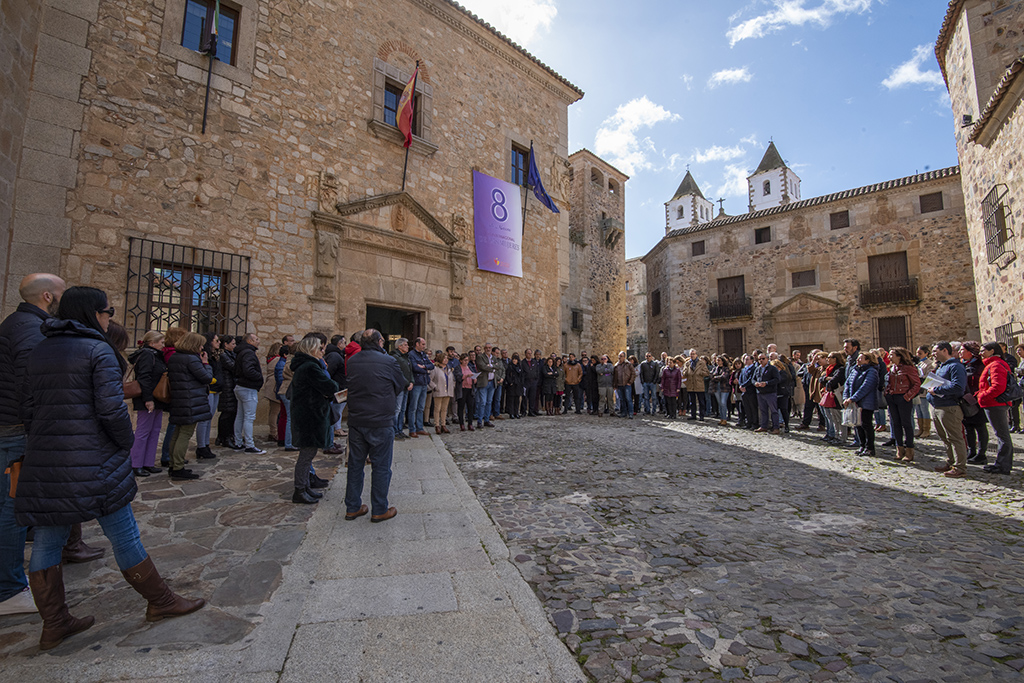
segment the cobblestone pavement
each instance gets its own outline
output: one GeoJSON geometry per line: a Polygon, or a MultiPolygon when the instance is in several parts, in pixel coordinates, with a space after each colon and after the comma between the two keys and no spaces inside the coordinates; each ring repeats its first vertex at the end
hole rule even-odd
{"type": "Polygon", "coordinates": [[[1021,539],[1024,495],[1022,475],[990,475],[971,465],[969,479],[948,479],[931,471],[945,456],[936,438],[920,441],[917,462],[909,466],[824,445],[815,431],[778,438],[700,422],[570,416],[497,421],[496,428],[444,437],[447,447],[504,537],[519,569],[539,596],[562,639],[595,681],[942,681],[1020,680],[1024,662],[1024,544],[1021,539]]]}
{"type": "MultiPolygon", "coordinates": [[[[262,619],[260,607],[270,601],[281,581],[283,565],[288,564],[302,540],[315,506],[292,505],[294,454],[275,448],[265,455],[253,456],[218,448],[219,458],[190,465],[202,478],[194,481],[172,482],[165,472],[139,480],[139,492],[132,505],[143,543],[163,577],[175,591],[190,597],[206,597],[208,605],[191,617],[148,624],[144,619],[146,602],[127,586],[112,556],[110,545],[94,521],[83,524],[83,536],[88,544],[108,549],[102,560],[78,565],[63,565],[68,603],[74,615],[96,615],[96,625],[43,655],[77,661],[155,651],[183,651],[210,645],[225,645],[242,641],[262,619]]],[[[39,656],[40,617],[33,615],[5,616],[0,622],[0,661],[39,656]]],[[[314,463],[320,476],[332,478],[339,461],[322,457],[314,463]]]]}

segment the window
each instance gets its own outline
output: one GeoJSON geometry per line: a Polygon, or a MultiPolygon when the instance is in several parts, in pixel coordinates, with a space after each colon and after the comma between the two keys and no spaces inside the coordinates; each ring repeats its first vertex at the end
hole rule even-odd
{"type": "Polygon", "coordinates": [[[651,312],[652,316],[656,317],[661,315],[661,298],[660,289],[658,290],[654,290],[651,295],[651,312]]]}
{"type": "Polygon", "coordinates": [[[909,278],[907,252],[893,252],[893,253],[870,256],[868,259],[869,281],[872,287],[906,282],[909,278]]]}
{"type": "Polygon", "coordinates": [[[606,291],[606,302],[609,302],[610,300],[610,292],[608,291],[606,291]]]}
{"type": "Polygon", "coordinates": [[[744,352],[744,328],[736,329],[725,329],[721,331],[721,343],[720,347],[725,354],[733,358],[741,357],[744,352]]]}
{"type": "Polygon", "coordinates": [[[771,227],[763,227],[755,230],[754,237],[755,244],[761,244],[771,242],[771,227]]]}
{"type": "Polygon", "coordinates": [[[691,255],[694,257],[704,255],[706,252],[706,245],[705,240],[699,240],[701,241],[696,241],[691,244],[691,255]]]}
{"type": "Polygon", "coordinates": [[[763,184],[763,195],[766,196],[771,194],[771,185],[770,181],[766,180],[763,184]]]}
{"type": "Polygon", "coordinates": [[[849,211],[840,211],[842,212],[830,213],[830,229],[835,230],[850,227],[850,220],[849,211]]]}
{"type": "Polygon", "coordinates": [[[908,319],[904,316],[897,316],[895,317],[885,317],[876,319],[876,327],[877,331],[876,338],[879,347],[887,350],[895,346],[911,348],[908,333],[908,319]]]}
{"type": "Polygon", "coordinates": [[[513,143],[511,149],[511,161],[510,182],[525,187],[527,183],[529,156],[529,150],[513,143]]]}
{"type": "Polygon", "coordinates": [[[583,315],[582,311],[574,308],[571,312],[571,320],[572,318],[571,326],[574,331],[581,331],[583,328],[583,315]]]}
{"type": "Polygon", "coordinates": [[[604,184],[604,180],[603,176],[599,170],[595,168],[591,168],[591,182],[602,186],[602,188],[604,184]]]}
{"type": "Polygon", "coordinates": [[[1007,251],[1007,244],[1012,234],[1007,225],[1006,212],[1006,207],[1003,201],[1007,193],[1007,187],[1003,185],[995,185],[982,202],[983,223],[989,264],[996,263],[1007,251]]]}
{"type": "MultiPolygon", "coordinates": [[[[384,123],[397,127],[397,113],[402,94],[406,85],[400,85],[389,80],[385,85],[384,96],[384,123]]],[[[413,100],[414,114],[412,124],[412,134],[418,136],[420,132],[419,119],[415,114],[419,109],[421,99],[419,94],[414,94],[413,100]]]]}
{"type": "Polygon", "coordinates": [[[741,301],[745,299],[745,279],[743,275],[718,279],[718,292],[719,300],[727,302],[741,301]]]}
{"type": "Polygon", "coordinates": [[[619,184],[615,180],[610,178],[608,185],[609,193],[614,194],[618,194],[619,190],[619,184]]]}
{"type": "Polygon", "coordinates": [[[920,196],[920,210],[922,214],[930,212],[940,211],[944,209],[942,193],[940,192],[920,196]]]}
{"type": "Polygon", "coordinates": [[[626,325],[628,328],[629,324],[629,317],[627,314],[626,319],[626,325]]]}
{"type": "MultiPolygon", "coordinates": [[[[204,52],[208,49],[207,38],[211,31],[210,27],[217,3],[213,0],[186,0],[181,45],[193,51],[204,52]]],[[[221,4],[218,25],[217,60],[232,65],[236,64],[236,50],[239,12],[221,4]]]]}
{"type": "Polygon", "coordinates": [[[625,289],[628,293],[629,289],[629,283],[628,279],[625,283],[625,289]]]}
{"type": "Polygon", "coordinates": [[[680,220],[684,219],[685,213],[684,207],[680,205],[677,209],[677,219],[680,220]]]}
{"type": "Polygon", "coordinates": [[[816,272],[813,268],[809,270],[799,271],[792,272],[792,287],[795,288],[815,286],[817,284],[816,279],[816,272]]]}
{"type": "MultiPolygon", "coordinates": [[[[397,110],[401,95],[412,75],[412,71],[406,72],[396,66],[378,58],[374,58],[373,83],[373,117],[369,124],[371,131],[379,137],[398,144],[404,144],[404,138],[397,128],[397,110]]],[[[413,138],[410,149],[421,154],[431,154],[439,149],[432,142],[432,99],[433,87],[426,81],[423,70],[417,80],[414,95],[414,108],[412,126],[413,138]]]]}
{"type": "Polygon", "coordinates": [[[125,324],[136,341],[149,329],[165,330],[173,325],[201,333],[241,334],[245,332],[248,302],[249,257],[135,238],[131,238],[127,282],[125,324]]]}

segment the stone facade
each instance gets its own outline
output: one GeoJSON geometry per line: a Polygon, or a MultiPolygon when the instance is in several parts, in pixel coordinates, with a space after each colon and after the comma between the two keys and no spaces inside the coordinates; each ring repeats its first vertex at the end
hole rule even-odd
{"type": "Polygon", "coordinates": [[[954,128],[962,178],[981,333],[985,340],[998,339],[1011,344],[1024,342],[1024,243],[1019,235],[1024,226],[1024,180],[1019,169],[1024,140],[1024,110],[1019,106],[1024,96],[1024,1],[951,1],[935,49],[947,83],[955,121],[954,128]]]}
{"type": "Polygon", "coordinates": [[[646,268],[641,258],[637,257],[625,261],[626,274],[626,286],[625,290],[626,307],[627,351],[642,360],[648,349],[648,340],[646,274],[646,268]]]}
{"type": "MultiPolygon", "coordinates": [[[[42,101],[51,125],[69,132],[66,148],[74,167],[47,176],[57,193],[34,178],[25,183],[26,207],[58,213],[66,241],[50,240],[31,269],[55,270],[72,283],[103,287],[134,333],[186,316],[196,328],[227,327],[230,333],[256,329],[266,340],[311,329],[350,334],[374,320],[390,321],[388,333],[418,332],[435,348],[494,340],[514,348],[559,348],[564,292],[569,286],[569,214],[544,210],[530,194],[523,243],[523,279],[477,270],[473,237],[473,169],[509,181],[514,148],[534,146],[545,184],[558,205],[569,208],[567,109],[583,92],[470,14],[447,0],[333,2],[234,0],[222,4],[238,12],[232,63],[214,62],[206,133],[202,124],[209,58],[181,45],[185,1],[44,0],[78,13],[59,46],[70,76],[41,80],[51,10],[43,21],[28,114],[42,101]],[[417,90],[419,104],[404,191],[401,174],[405,155],[397,129],[383,121],[387,89],[404,86],[418,59],[421,65],[417,90]],[[52,105],[51,80],[70,98],[77,73],[86,76],[71,99],[52,105]]],[[[14,302],[9,284],[4,313],[14,302]]]]}
{"type": "Polygon", "coordinates": [[[734,354],[775,342],[783,352],[814,346],[832,350],[840,348],[843,337],[858,337],[866,347],[893,343],[902,328],[904,343],[914,345],[944,338],[977,338],[977,315],[966,255],[968,247],[959,171],[954,167],[714,221],[669,233],[645,257],[648,299],[648,339],[651,352],[679,353],[687,348],[734,354]],[[883,269],[878,283],[878,269],[894,260],[904,263],[904,274],[894,279],[883,269]],[[941,192],[941,209],[926,204],[941,192]],[[770,238],[758,244],[758,236],[770,238]]]}
{"type": "Polygon", "coordinates": [[[625,302],[624,190],[629,177],[584,148],[568,157],[571,165],[570,183],[571,203],[569,240],[570,244],[570,282],[565,297],[562,324],[563,340],[562,351],[578,354],[582,351],[613,354],[626,349],[625,302]]]}

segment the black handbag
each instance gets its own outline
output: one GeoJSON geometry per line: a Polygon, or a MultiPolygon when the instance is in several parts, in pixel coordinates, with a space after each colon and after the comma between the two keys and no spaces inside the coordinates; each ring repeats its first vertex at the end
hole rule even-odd
{"type": "Polygon", "coordinates": [[[981,409],[975,395],[971,393],[965,393],[959,400],[959,404],[963,412],[964,418],[971,418],[977,415],[981,409]]]}

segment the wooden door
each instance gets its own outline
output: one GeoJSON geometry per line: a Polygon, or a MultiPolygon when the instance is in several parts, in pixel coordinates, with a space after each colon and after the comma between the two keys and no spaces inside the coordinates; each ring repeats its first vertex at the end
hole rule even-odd
{"type": "Polygon", "coordinates": [[[745,292],[744,275],[734,277],[718,279],[718,297],[720,302],[732,302],[743,301],[745,298],[745,292]]]}
{"type": "Polygon", "coordinates": [[[738,329],[726,329],[722,330],[722,342],[721,347],[723,352],[731,358],[736,358],[742,356],[744,352],[744,329],[740,328],[738,329]]]}
{"type": "Polygon", "coordinates": [[[877,325],[878,333],[877,335],[879,347],[887,350],[895,346],[910,348],[907,331],[907,319],[903,316],[897,316],[895,317],[886,317],[877,319],[877,325]]]}

